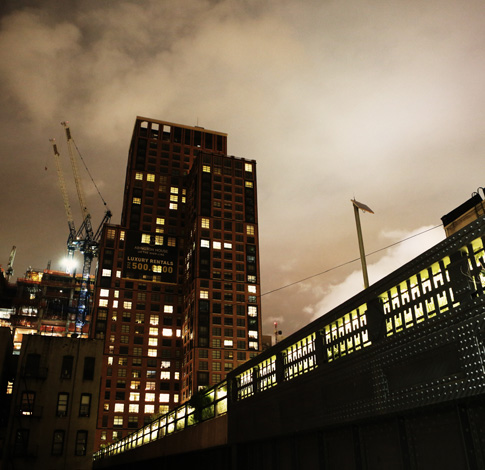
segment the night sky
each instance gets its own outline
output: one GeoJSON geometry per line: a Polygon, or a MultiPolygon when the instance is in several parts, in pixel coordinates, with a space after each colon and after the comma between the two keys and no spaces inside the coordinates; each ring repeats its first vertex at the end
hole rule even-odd
{"type": "MultiPolygon", "coordinates": [[[[485,3],[481,0],[351,0],[347,2],[316,0],[228,0],[214,1],[192,0],[97,0],[41,1],[3,0],[0,9],[0,147],[2,167],[0,174],[0,264],[6,267],[12,244],[17,246],[14,277],[21,277],[29,267],[61,269],[68,229],[49,138],[57,138],[64,161],[64,169],[77,226],[81,224],[61,121],[68,120],[77,145],[113,215],[112,223],[119,223],[129,142],[137,115],[228,133],[228,154],[257,160],[260,247],[263,294],[358,258],[359,254],[351,198],[367,204],[375,213],[360,216],[368,254],[440,224],[440,218],[485,185],[484,165],[485,137],[485,3]]],[[[359,261],[281,290],[263,296],[263,331],[271,333],[275,319],[286,336],[363,288],[359,261]]],[[[445,237],[442,227],[368,257],[371,284],[445,237]]],[[[85,171],[81,169],[94,226],[100,223],[105,208],[85,171]]]]}

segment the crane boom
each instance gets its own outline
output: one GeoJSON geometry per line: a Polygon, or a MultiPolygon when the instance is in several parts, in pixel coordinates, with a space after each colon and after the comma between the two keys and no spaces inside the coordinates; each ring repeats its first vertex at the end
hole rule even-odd
{"type": "Polygon", "coordinates": [[[61,166],[60,159],[60,154],[58,151],[56,142],[55,138],[51,138],[53,139],[49,139],[53,146],[55,160],[58,177],[59,185],[64,204],[70,232],[71,233],[75,234],[74,222],[70,205],[64,177],[61,166]]]}
{"type": "Polygon", "coordinates": [[[67,272],[69,273],[73,263],[74,253],[77,248],[77,235],[70,205],[64,177],[60,160],[60,156],[55,139],[54,138],[49,141],[52,142],[58,178],[59,186],[63,200],[69,229],[69,234],[67,243],[68,251],[68,255],[67,272]]]}
{"type": "Polygon", "coordinates": [[[80,206],[84,221],[87,217],[89,213],[86,205],[84,192],[81,180],[79,176],[79,172],[76,157],[75,159],[74,150],[75,144],[67,121],[61,122],[65,129],[71,163],[80,206]]]}

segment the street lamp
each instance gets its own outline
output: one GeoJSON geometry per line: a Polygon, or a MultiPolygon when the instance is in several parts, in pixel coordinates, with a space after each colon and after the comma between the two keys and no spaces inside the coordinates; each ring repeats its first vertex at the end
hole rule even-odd
{"type": "Polygon", "coordinates": [[[360,220],[359,209],[365,212],[374,213],[368,206],[353,199],[351,201],[353,204],[357,230],[359,246],[362,267],[364,282],[364,287],[367,288],[369,287],[369,282],[366,263],[364,246],[362,233],[360,220]]]}

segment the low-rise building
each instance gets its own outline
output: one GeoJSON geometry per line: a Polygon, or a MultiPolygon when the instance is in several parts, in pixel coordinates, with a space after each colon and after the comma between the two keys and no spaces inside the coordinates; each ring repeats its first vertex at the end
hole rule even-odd
{"type": "Polygon", "coordinates": [[[91,468],[101,371],[102,343],[96,340],[35,335],[24,335],[22,342],[22,347],[13,392],[9,423],[8,440],[5,445],[3,458],[4,468],[14,468],[18,470],[30,468],[67,469],[74,470],[91,468]]]}

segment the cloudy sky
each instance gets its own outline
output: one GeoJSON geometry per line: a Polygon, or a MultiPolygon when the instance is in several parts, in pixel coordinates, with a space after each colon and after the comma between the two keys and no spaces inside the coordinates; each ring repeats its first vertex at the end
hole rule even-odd
{"type": "MultiPolygon", "coordinates": [[[[103,196],[119,224],[129,141],[136,115],[227,132],[229,154],[257,160],[259,207],[264,330],[271,333],[275,319],[284,334],[289,334],[362,289],[359,261],[331,269],[359,257],[351,197],[363,202],[376,212],[361,217],[368,254],[440,224],[440,218],[485,184],[483,156],[485,148],[485,5],[482,0],[351,0],[347,1],[295,0],[2,0],[0,11],[0,153],[0,262],[5,268],[12,245],[16,245],[15,276],[22,276],[29,267],[44,268],[51,259],[53,269],[60,269],[67,236],[67,225],[49,138],[64,141],[60,122],[68,119],[77,144],[103,196]],[[310,276],[307,281],[276,290],[310,276]]],[[[368,257],[371,283],[444,238],[441,227],[368,257]]],[[[105,210],[96,191],[85,175],[88,204],[96,225],[105,210]]]]}

